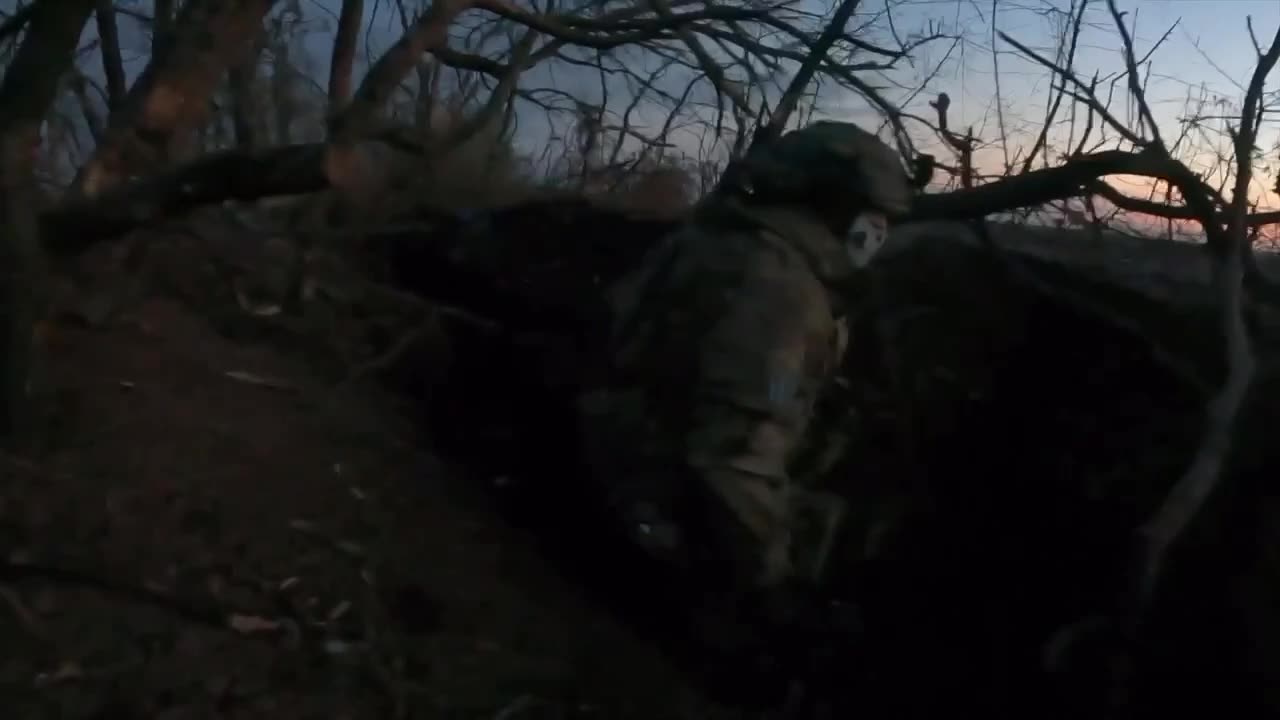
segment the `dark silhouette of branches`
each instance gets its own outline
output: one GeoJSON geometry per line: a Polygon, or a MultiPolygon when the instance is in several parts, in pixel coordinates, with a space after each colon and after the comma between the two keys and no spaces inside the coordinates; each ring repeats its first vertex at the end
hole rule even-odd
{"type": "MultiPolygon", "coordinates": [[[[537,203],[468,216],[435,178],[475,172],[486,202],[509,197],[491,189],[507,178],[529,196],[550,193],[555,211],[598,227],[643,228],[626,252],[677,226],[694,183],[707,192],[750,142],[765,142],[850,100],[879,117],[867,125],[895,143],[923,189],[902,223],[970,221],[991,250],[1001,249],[986,233],[986,217],[1061,205],[1066,218],[1098,228],[1124,210],[1202,230],[1216,295],[1225,371],[1220,377],[1166,348],[1151,328],[1082,292],[1070,297],[1045,284],[1032,287],[1099,325],[1146,343],[1149,358],[1205,406],[1197,452],[1142,528],[1126,630],[1137,639],[1174,555],[1220,484],[1232,450],[1232,434],[1258,371],[1244,313],[1265,288],[1253,254],[1255,232],[1280,221],[1280,210],[1252,208],[1248,197],[1266,103],[1265,82],[1280,57],[1280,33],[1259,56],[1235,126],[1211,138],[1203,122],[1160,127],[1146,90],[1151,55],[1171,31],[1142,53],[1115,2],[1108,0],[1109,27],[1122,44],[1116,73],[1082,72],[1089,0],[1051,11],[1061,37],[1048,51],[989,26],[998,97],[985,128],[935,88],[962,40],[949,25],[922,24],[906,34],[896,2],[765,0],[721,4],[703,0],[600,0],[573,4],[536,0],[396,0],[400,28],[379,53],[373,26],[386,27],[387,4],[375,2],[366,28],[364,0],[344,0],[333,12],[327,84],[299,49],[313,19],[302,3],[265,0],[156,1],[153,16],[103,0],[38,0],[0,21],[0,44],[20,48],[0,85],[0,140],[5,329],[3,390],[8,430],[23,425],[38,359],[32,337],[43,313],[47,259],[91,264],[90,247],[145,229],[128,239],[144,246],[147,227],[206,205],[285,197],[290,228],[288,298],[303,298],[312,289],[308,266],[336,236],[373,244],[394,218],[433,223],[480,242],[518,234],[500,219],[537,203]],[[33,194],[35,148],[45,122],[49,136],[74,126],[64,151],[91,133],[95,142],[64,171],[79,173],[66,193],[47,208],[33,194]],[[1045,103],[1023,130],[998,75],[1021,61],[1052,80],[1045,103]],[[154,39],[151,60],[129,87],[125,71],[134,21],[154,39]],[[656,220],[618,201],[648,177],[660,177],[656,220]],[[1191,144],[1212,144],[1219,166],[1205,170],[1189,159],[1191,144]],[[95,13],[98,43],[80,51],[75,45],[90,12],[95,13]],[[530,119],[547,126],[543,145],[530,149],[522,135],[530,119]],[[1123,190],[1116,175],[1148,179],[1152,191],[1123,190]],[[1135,119],[1113,110],[1117,96],[1135,103],[1135,119]],[[176,147],[198,136],[202,153],[183,156],[176,147]],[[930,186],[934,169],[954,176],[930,186]],[[1027,132],[1027,144],[1012,143],[1009,133],[1027,132]],[[985,152],[1000,154],[984,175],[985,152]],[[945,163],[923,153],[936,146],[945,163]]],[[[372,365],[346,355],[358,375],[387,365],[425,334],[419,326],[372,365]]],[[[474,299],[487,293],[513,305],[501,285],[458,270],[474,299]]],[[[313,305],[289,300],[273,304],[284,320],[297,320],[313,305]]],[[[414,263],[456,269],[427,251],[414,263]]],[[[276,211],[231,207],[224,214],[271,215],[276,211]]],[[[1236,120],[1221,106],[1196,113],[1236,120]]],[[[414,297],[413,317],[435,311],[414,297]]],[[[421,240],[419,224],[402,232],[421,240]]]]}
{"type": "Polygon", "coordinates": [[[20,8],[11,15],[5,18],[0,23],[0,42],[21,32],[28,24],[35,13],[36,8],[39,3],[33,2],[20,8]]]}
{"type": "Polygon", "coordinates": [[[255,41],[263,17],[275,0],[192,0],[184,4],[177,20],[173,42],[163,45],[131,88],[118,109],[113,112],[104,140],[79,175],[72,191],[92,198],[131,175],[163,168],[175,135],[193,130],[196,123],[204,119],[208,98],[228,67],[246,56],[255,41]]]}
{"type": "Polygon", "coordinates": [[[0,251],[0,317],[4,318],[0,348],[0,378],[3,406],[0,416],[0,436],[13,438],[15,433],[30,428],[34,414],[32,405],[32,370],[41,367],[34,331],[43,313],[48,291],[47,274],[37,221],[32,161],[40,136],[40,128],[60,86],[61,78],[70,70],[77,41],[94,5],[90,0],[70,2],[43,2],[31,4],[23,14],[27,30],[21,46],[0,81],[0,251]]]}
{"type": "MultiPolygon", "coordinates": [[[[1226,376],[1207,404],[1201,440],[1191,464],[1173,486],[1151,519],[1141,529],[1130,616],[1125,627],[1130,642],[1117,665],[1112,711],[1121,717],[1125,711],[1133,658],[1131,654],[1155,597],[1169,556],[1219,485],[1231,452],[1233,432],[1257,368],[1245,316],[1244,282],[1250,245],[1248,230],[1279,219],[1276,213],[1250,214],[1248,194],[1265,80],[1280,58],[1280,29],[1266,52],[1259,50],[1255,69],[1246,93],[1239,126],[1231,131],[1234,142],[1235,180],[1230,200],[1169,153],[1140,82],[1138,65],[1132,39],[1114,0],[1108,0],[1108,9],[1122,41],[1128,90],[1139,110],[1140,125],[1150,136],[1145,137],[1120,123],[1096,95],[1097,81],[1086,83],[1067,68],[1059,66],[1005,35],[1005,40],[1075,88],[1070,94],[1109,126],[1140,149],[1125,160],[1144,167],[1137,174],[1159,179],[1178,191],[1186,205],[1180,207],[1128,197],[1101,181],[1102,172],[1086,180],[1081,190],[1107,198],[1116,206],[1166,218],[1194,220],[1204,231],[1218,296],[1226,376]]],[[[1079,164],[1086,156],[1076,156],[1065,167],[1079,164]]]]}
{"type": "Polygon", "coordinates": [[[859,4],[859,0],[843,0],[821,35],[810,50],[766,124],[759,134],[759,140],[766,143],[775,139],[780,135],[799,102],[801,96],[811,81],[821,63],[827,59],[827,54],[837,39],[845,35],[845,27],[859,4]]]}
{"type": "Polygon", "coordinates": [[[363,0],[343,0],[334,40],[328,88],[331,112],[337,112],[351,95],[352,73],[363,10],[363,0]]]}
{"type": "Polygon", "coordinates": [[[125,75],[121,55],[114,3],[110,0],[98,0],[94,10],[101,48],[102,63],[108,95],[108,108],[113,111],[118,108],[123,101],[126,91],[125,75]]]}
{"type": "Polygon", "coordinates": [[[1245,255],[1250,249],[1246,230],[1250,226],[1248,190],[1252,175],[1252,164],[1260,117],[1259,109],[1267,77],[1280,59],[1280,28],[1267,50],[1260,53],[1246,93],[1240,125],[1235,131],[1236,172],[1232,198],[1225,217],[1198,218],[1212,242],[1219,235],[1214,256],[1216,282],[1219,288],[1221,320],[1224,337],[1227,377],[1207,408],[1204,435],[1192,465],[1172,489],[1156,513],[1141,530],[1146,547],[1141,593],[1148,598],[1154,592],[1167,554],[1197,516],[1219,482],[1231,447],[1232,433],[1254,376],[1256,364],[1243,312],[1244,300],[1243,286],[1245,255]]]}

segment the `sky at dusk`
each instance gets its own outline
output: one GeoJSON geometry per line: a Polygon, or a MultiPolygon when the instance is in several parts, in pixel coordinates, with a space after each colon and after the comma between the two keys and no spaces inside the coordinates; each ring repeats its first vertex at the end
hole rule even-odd
{"type": "MultiPolygon", "coordinates": [[[[1130,0],[1118,3],[1134,36],[1138,57],[1148,53],[1170,28],[1174,28],[1153,55],[1147,94],[1164,138],[1171,143],[1183,129],[1181,121],[1194,111],[1187,98],[1223,98],[1230,104],[1215,110],[1211,105],[1200,112],[1220,116],[1238,107],[1258,57],[1245,22],[1252,15],[1254,33],[1265,50],[1280,23],[1280,3],[1275,0],[1130,0]]],[[[1044,18],[1043,3],[999,1],[993,14],[990,3],[965,3],[910,0],[907,5],[922,18],[939,18],[949,11],[948,21],[968,38],[965,55],[949,63],[930,86],[951,96],[954,112],[974,126],[977,135],[985,139],[999,138],[990,19],[994,17],[998,28],[1028,47],[1051,57],[1060,29],[1044,18]]],[[[1016,50],[996,37],[1006,130],[1024,147],[1040,128],[1050,90],[1050,71],[1019,56],[1016,50]]],[[[1120,40],[1106,2],[1092,2],[1086,14],[1075,65],[1086,80],[1096,71],[1104,77],[1124,67],[1120,40]]],[[[1280,113],[1265,123],[1258,144],[1267,154],[1273,174],[1255,184],[1255,195],[1275,206],[1280,199],[1264,192],[1274,183],[1276,165],[1280,165],[1280,113]]],[[[1226,140],[1220,133],[1208,133],[1192,144],[1203,152],[1183,156],[1190,161],[1210,162],[1215,143],[1224,148],[1226,140]]],[[[1111,107],[1121,121],[1136,117],[1121,86],[1111,107]]],[[[1280,73],[1279,69],[1270,75],[1271,107],[1280,112],[1280,73]]],[[[995,172],[1003,163],[1003,151],[992,148],[984,156],[983,168],[995,172]]],[[[1210,127],[1221,128],[1221,121],[1208,120],[1210,127]]],[[[1067,2],[1054,2],[1054,7],[1067,8],[1067,2]]],[[[914,110],[924,113],[929,109],[920,105],[914,110]]]]}
{"type": "MultiPolygon", "coordinates": [[[[902,65],[888,76],[904,88],[888,87],[884,94],[912,113],[933,118],[928,101],[945,91],[952,99],[952,128],[973,127],[977,137],[993,142],[1001,136],[995,78],[998,61],[1004,128],[1012,155],[1031,145],[1043,122],[1053,73],[1021,57],[1014,48],[992,34],[993,26],[1034,50],[1051,58],[1065,29],[1062,14],[1072,6],[1068,0],[892,0],[894,29],[903,36],[932,29],[961,39],[933,41],[916,52],[914,66],[902,65]]],[[[1148,96],[1164,137],[1171,142],[1180,135],[1183,120],[1193,109],[1189,99],[1225,100],[1228,105],[1199,111],[1222,116],[1239,106],[1257,57],[1246,23],[1251,16],[1257,41],[1265,48],[1280,25],[1280,0],[1122,0],[1118,5],[1134,37],[1138,57],[1146,55],[1165,34],[1169,35],[1151,56],[1153,69],[1147,80],[1148,96]]],[[[1082,77],[1113,74],[1123,67],[1120,38],[1106,2],[1089,2],[1075,62],[1082,77]]],[[[1280,207],[1280,198],[1270,191],[1280,157],[1280,67],[1269,79],[1271,104],[1278,112],[1264,126],[1258,145],[1266,152],[1272,173],[1254,183],[1252,196],[1267,206],[1280,207]]],[[[832,85],[820,99],[824,115],[875,124],[879,116],[860,98],[832,85]]],[[[598,81],[563,67],[535,70],[524,80],[524,85],[552,84],[593,100],[598,81]]],[[[1226,148],[1220,120],[1208,120],[1209,130],[1189,144],[1183,158],[1207,168],[1215,150],[1226,148]]],[[[881,15],[866,29],[866,37],[888,47],[891,41],[884,0],[864,0],[852,25],[864,24],[873,13],[881,15]]],[[[384,7],[369,40],[376,52],[398,37],[399,26],[384,7]]],[[[307,40],[320,72],[327,72],[328,33],[318,32],[307,40]]],[[[542,144],[547,129],[534,116],[521,123],[530,148],[542,144]]],[[[995,173],[1003,166],[1004,148],[989,147],[978,156],[982,169],[995,173]]],[[[1111,106],[1119,120],[1136,119],[1121,83],[1111,106]]],[[[912,135],[923,147],[942,152],[922,126],[913,126],[912,135]]],[[[339,0],[315,0],[317,6],[335,13],[339,0]]],[[[1141,182],[1117,180],[1137,194],[1146,194],[1141,182]]],[[[1069,137],[1064,127],[1049,136],[1062,147],[1069,137]]],[[[650,121],[658,124],[665,113],[657,113],[650,121]]],[[[1067,118],[1065,105],[1058,120],[1067,118]]],[[[372,6],[365,11],[372,20],[372,6]]]]}
{"type": "MultiPolygon", "coordinates": [[[[960,38],[935,41],[914,52],[914,65],[902,64],[885,78],[866,78],[886,87],[884,94],[909,112],[933,118],[928,101],[945,91],[952,100],[950,116],[953,129],[971,127],[980,139],[993,142],[978,155],[981,170],[998,173],[1006,154],[997,139],[1007,137],[1011,156],[1031,145],[1045,115],[1052,73],[1020,56],[1014,48],[993,35],[993,26],[1051,58],[1064,28],[1063,12],[1071,6],[1067,0],[889,0],[893,7],[893,27],[901,37],[931,29],[960,38]],[[1001,101],[997,106],[997,63],[1001,101]]],[[[1280,0],[1124,0],[1118,4],[1135,35],[1138,55],[1145,55],[1172,26],[1167,38],[1154,53],[1147,91],[1165,139],[1176,139],[1195,99],[1205,96],[1211,104],[1203,112],[1222,115],[1237,109],[1257,57],[1245,21],[1251,15],[1258,42],[1266,47],[1280,23],[1280,0]]],[[[320,88],[327,77],[332,34],[341,0],[300,0],[306,31],[295,45],[294,59],[320,88]]],[[[1075,64],[1081,76],[1108,75],[1123,67],[1119,37],[1105,2],[1090,2],[1075,64]]],[[[366,57],[376,57],[400,36],[400,20],[391,1],[366,0],[367,48],[362,45],[356,75],[367,69],[366,57]]],[[[536,68],[522,79],[522,87],[554,86],[594,102],[599,97],[599,81],[593,76],[563,64],[536,68]]],[[[1280,208],[1280,198],[1268,192],[1280,162],[1280,116],[1279,111],[1265,123],[1259,145],[1266,155],[1269,176],[1256,181],[1253,196],[1268,206],[1280,208]]],[[[819,99],[822,115],[874,124],[878,119],[863,100],[829,83],[819,99]]],[[[147,62],[145,33],[137,22],[121,15],[120,26],[129,75],[135,75],[147,62]]],[[[1226,147],[1220,120],[1206,120],[1207,131],[1190,143],[1182,157],[1207,168],[1216,144],[1226,147]]],[[[886,46],[891,41],[884,0],[864,0],[853,24],[861,24],[880,12],[864,33],[865,38],[886,46]]],[[[526,149],[544,146],[553,129],[543,116],[527,107],[521,112],[519,141],[526,149]]],[[[1121,121],[1134,118],[1122,83],[1111,106],[1121,121]]],[[[914,139],[922,148],[940,152],[925,127],[908,125],[914,139]]],[[[1271,105],[1280,111],[1280,72],[1276,70],[1269,82],[1271,105]]],[[[1050,136],[1051,147],[1066,148],[1069,132],[1061,125],[1050,136]]],[[[118,6],[150,13],[150,1],[124,0],[118,6]]],[[[80,63],[88,76],[102,76],[94,55],[80,63]]],[[[687,136],[676,141],[684,149],[696,153],[697,139],[687,136]]],[[[652,106],[647,120],[656,125],[664,113],[652,106]]],[[[97,34],[90,22],[83,41],[91,42],[97,34]]],[[[12,10],[15,0],[0,0],[0,9],[12,10]]],[[[1058,120],[1069,117],[1065,103],[1058,120]]],[[[620,113],[617,92],[612,107],[620,113]]],[[[1132,191],[1143,195],[1140,182],[1132,191]]]]}

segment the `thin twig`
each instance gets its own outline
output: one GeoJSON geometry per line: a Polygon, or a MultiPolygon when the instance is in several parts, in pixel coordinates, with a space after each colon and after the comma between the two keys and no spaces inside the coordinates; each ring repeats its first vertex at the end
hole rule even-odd
{"type": "Polygon", "coordinates": [[[845,27],[860,3],[860,0],[843,0],[833,15],[831,20],[813,45],[768,121],[758,136],[759,141],[768,142],[780,136],[789,118],[798,104],[800,97],[834,44],[844,33],[845,27]]]}

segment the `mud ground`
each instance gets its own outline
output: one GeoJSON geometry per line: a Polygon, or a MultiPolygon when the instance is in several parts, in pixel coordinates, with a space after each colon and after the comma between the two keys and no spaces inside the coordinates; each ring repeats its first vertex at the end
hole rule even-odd
{"type": "Polygon", "coordinates": [[[69,570],[90,579],[6,572],[0,586],[0,695],[6,718],[689,718],[737,717],[702,701],[661,654],[547,565],[520,531],[505,525],[446,465],[424,450],[416,432],[370,387],[335,388],[312,373],[303,359],[231,342],[175,303],[155,299],[111,329],[60,327],[53,338],[51,378],[57,392],[55,445],[37,457],[0,457],[0,550],[8,560],[69,570]]]}

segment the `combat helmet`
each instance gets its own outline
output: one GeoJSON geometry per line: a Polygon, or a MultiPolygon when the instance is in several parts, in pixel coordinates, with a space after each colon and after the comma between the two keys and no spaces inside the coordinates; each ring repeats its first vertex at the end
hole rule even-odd
{"type": "Polygon", "coordinates": [[[742,192],[766,201],[787,200],[826,201],[880,212],[891,217],[907,213],[913,193],[913,185],[897,152],[873,134],[851,123],[835,121],[818,121],[773,140],[756,144],[727,170],[721,186],[728,190],[742,192]]]}

